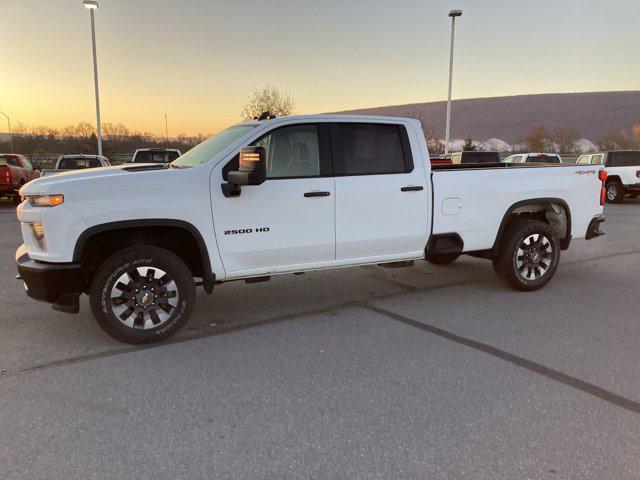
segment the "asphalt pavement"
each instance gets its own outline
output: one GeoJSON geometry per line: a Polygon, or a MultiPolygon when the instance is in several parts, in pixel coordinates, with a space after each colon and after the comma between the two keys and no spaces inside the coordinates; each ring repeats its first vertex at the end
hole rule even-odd
{"type": "Polygon", "coordinates": [[[640,478],[640,307],[640,200],[606,207],[605,236],[591,241],[576,240],[563,255],[555,279],[541,292],[523,293],[508,290],[494,276],[489,262],[465,257],[445,268],[421,262],[410,268],[360,267],[273,278],[270,282],[248,285],[238,281],[217,287],[210,297],[200,290],[192,318],[173,341],[148,348],[126,346],[105,335],[93,320],[84,297],[79,315],[65,315],[27,298],[14,273],[13,254],[20,242],[19,226],[11,207],[0,207],[0,401],[0,479],[110,479],[114,478],[185,479],[218,478],[257,479],[632,479],[640,478]]]}

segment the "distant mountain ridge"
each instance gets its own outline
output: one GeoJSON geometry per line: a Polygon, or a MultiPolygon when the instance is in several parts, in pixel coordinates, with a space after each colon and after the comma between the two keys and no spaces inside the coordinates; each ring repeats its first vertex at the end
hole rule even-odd
{"type": "MultiPolygon", "coordinates": [[[[513,144],[520,142],[533,125],[543,124],[552,132],[559,124],[566,124],[575,130],[578,136],[596,142],[614,128],[620,128],[629,132],[633,126],[640,123],[640,90],[634,91],[570,93],[538,94],[453,100],[452,105],[451,138],[471,138],[482,141],[492,138],[497,138],[513,144]]],[[[425,125],[434,128],[437,134],[443,137],[446,112],[446,101],[375,107],[344,111],[340,113],[399,116],[414,116],[418,114],[425,125]]]]}

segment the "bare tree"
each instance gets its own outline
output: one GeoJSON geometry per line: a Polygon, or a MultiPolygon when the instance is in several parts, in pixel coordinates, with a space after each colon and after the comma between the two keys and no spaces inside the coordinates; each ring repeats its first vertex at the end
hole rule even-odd
{"type": "Polygon", "coordinates": [[[599,145],[602,150],[623,150],[633,148],[633,140],[629,138],[626,131],[616,127],[614,128],[602,138],[599,140],[599,145]]]}
{"type": "Polygon", "coordinates": [[[256,88],[251,95],[248,102],[243,107],[241,113],[242,118],[246,120],[258,117],[265,112],[269,112],[274,115],[279,116],[285,116],[293,114],[295,109],[295,102],[291,93],[283,93],[276,87],[268,84],[261,88],[256,88]]]}
{"type": "Polygon", "coordinates": [[[444,152],[443,143],[435,128],[429,122],[429,120],[423,112],[419,110],[413,110],[406,113],[406,116],[420,121],[430,154],[440,154],[444,152]]]}
{"type": "Polygon", "coordinates": [[[561,124],[557,126],[554,132],[553,139],[558,147],[559,153],[563,153],[570,154],[578,152],[577,140],[578,142],[578,136],[576,132],[571,128],[565,124],[561,124]]]}
{"type": "Polygon", "coordinates": [[[529,152],[549,152],[553,150],[553,143],[544,125],[542,123],[531,128],[523,140],[523,142],[529,152]]]}

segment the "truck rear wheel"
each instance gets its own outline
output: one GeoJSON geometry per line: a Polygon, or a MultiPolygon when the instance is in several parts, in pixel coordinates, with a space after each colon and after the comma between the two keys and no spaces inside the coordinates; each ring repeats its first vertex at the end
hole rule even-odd
{"type": "Polygon", "coordinates": [[[126,343],[141,344],[161,341],[173,335],[182,327],[190,315],[195,299],[195,285],[192,274],[184,262],[174,254],[159,247],[143,245],[125,248],[106,259],[99,268],[92,281],[90,289],[90,301],[93,314],[100,325],[110,336],[126,343]]]}
{"type": "Polygon", "coordinates": [[[493,267],[498,278],[508,286],[521,291],[533,291],[542,288],[551,280],[555,273],[560,259],[560,246],[556,232],[547,224],[539,220],[521,219],[513,222],[508,226],[504,234],[496,257],[493,261],[493,267]]]}
{"type": "Polygon", "coordinates": [[[624,199],[625,194],[623,185],[619,181],[613,180],[607,184],[606,189],[606,196],[607,202],[612,203],[622,203],[624,199]]]}

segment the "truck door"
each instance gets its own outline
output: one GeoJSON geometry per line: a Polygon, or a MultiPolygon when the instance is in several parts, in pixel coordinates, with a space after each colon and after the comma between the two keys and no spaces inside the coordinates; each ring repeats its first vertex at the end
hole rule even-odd
{"type": "Polygon", "coordinates": [[[307,124],[295,124],[276,128],[250,144],[265,147],[267,154],[267,180],[260,185],[243,186],[238,197],[225,197],[222,193],[220,184],[225,181],[226,172],[237,169],[237,157],[213,175],[212,194],[215,230],[223,264],[229,277],[289,270],[301,265],[335,261],[335,184],[332,173],[328,127],[326,123],[307,124]]]}
{"type": "Polygon", "coordinates": [[[429,188],[415,132],[400,124],[366,123],[351,123],[346,122],[332,124],[330,129],[336,181],[336,259],[394,256],[420,256],[424,250],[428,238],[430,207],[429,188]],[[416,148],[412,151],[409,133],[414,136],[416,148]]]}

